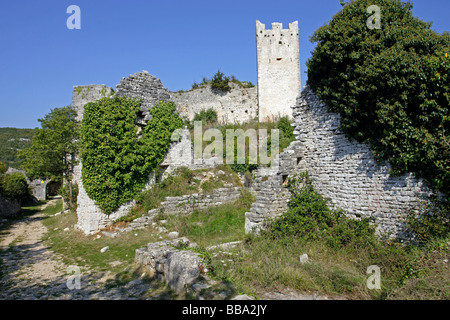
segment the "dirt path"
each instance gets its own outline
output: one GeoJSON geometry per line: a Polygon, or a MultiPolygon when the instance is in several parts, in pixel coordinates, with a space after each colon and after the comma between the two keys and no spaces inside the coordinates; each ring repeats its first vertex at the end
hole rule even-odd
{"type": "MultiPolygon", "coordinates": [[[[69,289],[68,284],[76,284],[68,279],[74,279],[74,274],[58,255],[52,252],[41,240],[47,231],[41,220],[46,217],[40,212],[33,215],[12,222],[7,230],[2,230],[0,237],[0,300],[25,299],[35,300],[40,299],[126,299],[147,291],[148,286],[135,280],[132,287],[125,291],[120,288],[105,288],[105,281],[111,276],[106,273],[100,273],[82,272],[79,276],[81,287],[69,289]]],[[[41,207],[41,210],[55,203],[57,199],[53,199],[41,207]]]]}

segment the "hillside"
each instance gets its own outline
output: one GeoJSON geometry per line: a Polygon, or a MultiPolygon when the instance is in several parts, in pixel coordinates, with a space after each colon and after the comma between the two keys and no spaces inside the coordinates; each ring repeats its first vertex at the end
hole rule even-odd
{"type": "Polygon", "coordinates": [[[6,163],[10,167],[19,168],[23,161],[17,157],[17,150],[23,149],[27,147],[31,142],[34,133],[34,129],[7,128],[0,128],[0,162],[6,163]]]}

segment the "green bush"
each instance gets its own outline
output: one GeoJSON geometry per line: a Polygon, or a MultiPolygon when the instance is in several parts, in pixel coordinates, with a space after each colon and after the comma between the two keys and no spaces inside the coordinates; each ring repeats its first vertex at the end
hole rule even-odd
{"type": "Polygon", "coordinates": [[[356,220],[346,217],[343,210],[334,210],[330,209],[326,200],[317,192],[314,189],[307,173],[304,173],[288,179],[288,188],[291,194],[289,205],[289,210],[280,217],[269,223],[266,234],[275,239],[281,238],[288,239],[295,237],[305,240],[321,240],[328,244],[331,248],[337,248],[350,245],[356,247],[366,247],[375,243],[375,228],[369,224],[369,219],[356,220]]]}
{"type": "Polygon", "coordinates": [[[16,200],[22,202],[27,200],[32,196],[29,189],[28,184],[23,174],[16,172],[9,174],[5,174],[0,177],[0,194],[7,199],[12,200],[16,200]]]}
{"type": "Polygon", "coordinates": [[[7,171],[8,167],[5,163],[0,162],[0,175],[5,173],[7,171]]]}
{"type": "Polygon", "coordinates": [[[215,73],[213,77],[211,80],[211,88],[214,89],[225,92],[229,92],[231,89],[230,85],[229,87],[230,78],[226,76],[219,70],[218,70],[216,74],[215,73]]]}
{"type": "Polygon", "coordinates": [[[62,197],[67,204],[70,210],[71,209],[76,209],[77,207],[77,198],[79,190],[78,188],[78,184],[73,184],[72,187],[72,199],[70,196],[69,184],[65,184],[63,187],[58,190],[58,194],[62,197]]]}
{"type": "Polygon", "coordinates": [[[217,117],[217,113],[214,109],[210,108],[206,110],[201,110],[199,113],[195,113],[193,120],[194,121],[202,121],[203,124],[212,124],[217,123],[218,118],[217,117]]]}
{"type": "Polygon", "coordinates": [[[444,239],[450,237],[450,203],[447,201],[439,201],[436,199],[431,199],[431,201],[425,203],[424,202],[419,215],[414,212],[409,212],[406,219],[409,230],[414,234],[419,243],[423,244],[438,239],[444,239]]]}
{"type": "Polygon", "coordinates": [[[309,87],[329,106],[330,110],[341,114],[341,129],[348,137],[369,143],[379,161],[389,160],[392,168],[391,174],[396,175],[411,171],[418,177],[422,177],[434,188],[443,192],[448,196],[450,192],[450,137],[449,133],[450,71],[450,33],[436,34],[431,28],[431,24],[412,16],[412,4],[391,0],[356,0],[347,3],[333,18],[330,22],[317,30],[310,40],[318,43],[311,57],[307,62],[309,87]],[[381,29],[370,29],[365,25],[370,15],[366,10],[371,5],[378,5],[381,10],[381,29]]]}
{"type": "Polygon", "coordinates": [[[152,118],[142,130],[141,136],[137,135],[138,129],[135,123],[141,102],[131,99],[120,97],[104,98],[86,105],[83,120],[81,139],[81,158],[83,163],[82,172],[83,183],[87,193],[96,203],[104,213],[109,214],[130,200],[141,191],[147,182],[150,173],[156,169],[167,153],[170,144],[173,131],[182,127],[182,121],[176,112],[176,108],[174,102],[160,103],[149,110],[152,118]]]}

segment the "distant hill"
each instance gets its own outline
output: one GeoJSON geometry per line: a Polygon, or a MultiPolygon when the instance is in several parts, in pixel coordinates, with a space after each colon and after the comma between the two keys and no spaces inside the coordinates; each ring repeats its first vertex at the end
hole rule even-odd
{"type": "Polygon", "coordinates": [[[17,150],[23,149],[30,145],[32,138],[34,134],[34,129],[5,128],[0,128],[0,162],[6,163],[10,167],[19,169],[23,161],[17,157],[17,150]]]}

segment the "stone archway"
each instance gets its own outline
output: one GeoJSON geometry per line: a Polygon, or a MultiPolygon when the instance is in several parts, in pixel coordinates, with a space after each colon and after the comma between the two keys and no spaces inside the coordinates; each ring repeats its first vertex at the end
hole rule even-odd
{"type": "Polygon", "coordinates": [[[46,194],[47,198],[50,197],[58,195],[58,191],[61,187],[61,183],[56,181],[51,181],[46,184],[46,194]]]}

